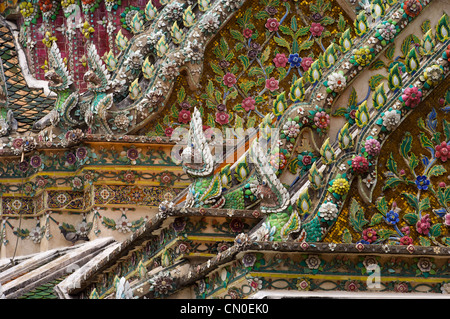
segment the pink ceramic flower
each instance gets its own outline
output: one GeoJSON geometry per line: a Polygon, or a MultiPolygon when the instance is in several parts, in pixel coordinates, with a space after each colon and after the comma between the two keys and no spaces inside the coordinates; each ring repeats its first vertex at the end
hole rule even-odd
{"type": "Polygon", "coordinates": [[[320,23],[312,23],[310,29],[311,34],[316,37],[317,37],[321,36],[322,32],[323,32],[324,28],[320,23]]]}
{"type": "Polygon", "coordinates": [[[320,111],[322,112],[317,112],[314,117],[314,122],[317,127],[323,129],[327,127],[329,125],[330,119],[329,115],[324,111],[320,111]]]}
{"type": "Polygon", "coordinates": [[[165,135],[169,137],[173,134],[174,129],[171,127],[167,127],[165,130],[165,135]]]}
{"type": "Polygon", "coordinates": [[[247,39],[252,37],[253,31],[251,29],[247,28],[243,30],[243,34],[246,39],[247,37],[247,39]]]}
{"type": "Polygon", "coordinates": [[[444,223],[446,226],[450,226],[450,213],[447,213],[444,217],[444,223]]]}
{"type": "Polygon", "coordinates": [[[223,77],[223,84],[229,87],[232,87],[237,81],[235,75],[231,73],[226,73],[223,77]]]}
{"type": "Polygon", "coordinates": [[[422,97],[422,91],[420,90],[416,87],[410,87],[405,89],[401,97],[406,106],[412,108],[416,107],[420,102],[422,97]]]}
{"type": "Polygon", "coordinates": [[[448,159],[450,155],[450,145],[446,145],[448,144],[444,141],[439,146],[438,144],[435,148],[435,156],[436,158],[440,158],[442,162],[446,162],[448,159]]]}
{"type": "Polygon", "coordinates": [[[405,236],[400,239],[400,243],[401,245],[405,245],[407,246],[413,243],[413,242],[412,238],[408,236],[405,236]]]}
{"type": "Polygon", "coordinates": [[[255,109],[255,99],[252,97],[246,97],[242,102],[242,107],[246,110],[244,111],[248,112],[255,109]]]}
{"type": "Polygon", "coordinates": [[[265,26],[270,32],[274,32],[278,31],[279,25],[280,25],[276,18],[269,18],[266,23],[265,26]]]}
{"type": "Polygon", "coordinates": [[[216,116],[215,121],[220,124],[223,125],[228,123],[229,121],[229,114],[225,112],[216,112],[216,116]]]}
{"type": "Polygon", "coordinates": [[[369,168],[369,164],[366,158],[362,156],[355,156],[352,160],[352,168],[354,172],[359,173],[363,173],[367,172],[369,168]]]}
{"type": "Polygon", "coordinates": [[[404,234],[408,235],[410,234],[410,230],[409,226],[405,226],[401,228],[401,230],[404,234]]]}
{"type": "Polygon", "coordinates": [[[372,156],[376,156],[380,153],[381,149],[381,145],[379,141],[375,139],[371,138],[373,139],[367,139],[365,142],[365,149],[368,154],[372,156]]]}
{"type": "Polygon", "coordinates": [[[416,229],[418,233],[424,235],[428,235],[430,227],[431,227],[431,220],[428,214],[425,214],[416,224],[416,229]]]}
{"type": "Polygon", "coordinates": [[[288,63],[288,58],[282,53],[278,53],[273,60],[274,63],[277,68],[280,67],[286,67],[287,61],[288,63]]]}
{"type": "Polygon", "coordinates": [[[268,79],[267,78],[265,85],[265,86],[268,90],[272,92],[273,91],[277,90],[279,87],[279,81],[277,80],[273,77],[272,77],[268,79]]]}
{"type": "Polygon", "coordinates": [[[191,114],[190,111],[186,110],[181,110],[179,113],[178,118],[179,122],[186,124],[190,122],[191,118],[191,114]]]}
{"type": "Polygon", "coordinates": [[[363,230],[363,239],[368,242],[371,243],[377,240],[377,235],[376,231],[370,228],[363,230]]]}
{"type": "Polygon", "coordinates": [[[300,65],[304,72],[308,71],[311,66],[311,64],[314,62],[313,58],[309,57],[306,57],[302,59],[301,65],[300,65]]]}

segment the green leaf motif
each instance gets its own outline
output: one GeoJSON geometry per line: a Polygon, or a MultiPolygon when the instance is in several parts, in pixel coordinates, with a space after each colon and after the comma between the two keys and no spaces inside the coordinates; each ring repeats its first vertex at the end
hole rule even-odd
{"type": "Polygon", "coordinates": [[[389,157],[387,161],[386,167],[392,172],[396,174],[397,174],[397,164],[393,156],[392,152],[391,152],[389,157]]]}
{"type": "Polygon", "coordinates": [[[274,40],[279,46],[284,47],[286,47],[289,51],[291,48],[289,42],[284,39],[285,38],[278,37],[274,37],[274,40]]]}
{"type": "Polygon", "coordinates": [[[248,65],[250,65],[248,57],[244,55],[240,55],[238,58],[241,62],[245,70],[246,69],[250,66],[248,65]]]}
{"type": "Polygon", "coordinates": [[[413,213],[408,213],[404,215],[403,218],[409,225],[414,226],[418,222],[419,218],[417,214],[413,213]]]}
{"type": "Polygon", "coordinates": [[[314,40],[309,40],[311,41],[307,41],[301,42],[303,43],[299,46],[298,50],[299,52],[301,51],[310,49],[314,43],[314,40]]]}
{"type": "Polygon", "coordinates": [[[421,212],[427,210],[431,207],[429,198],[427,197],[425,198],[424,199],[420,201],[419,206],[419,211],[421,212]]]}
{"type": "Polygon", "coordinates": [[[230,30],[230,32],[233,38],[243,43],[246,43],[246,39],[245,38],[242,34],[242,33],[236,30],[230,30]]]}
{"type": "Polygon", "coordinates": [[[408,193],[404,192],[400,195],[404,196],[410,206],[411,206],[417,211],[419,209],[419,205],[417,197],[415,195],[408,193]]]}
{"type": "Polygon", "coordinates": [[[441,165],[434,165],[429,171],[428,175],[431,176],[439,176],[444,174],[444,173],[448,171],[441,165]]]}
{"type": "Polygon", "coordinates": [[[384,216],[380,213],[377,213],[373,215],[370,222],[369,226],[373,226],[377,225],[382,221],[384,216]]]}
{"type": "Polygon", "coordinates": [[[419,242],[421,246],[427,247],[431,246],[431,242],[428,238],[424,237],[420,237],[419,242]]]}
{"type": "Polygon", "coordinates": [[[344,116],[347,112],[347,108],[345,107],[340,107],[331,115],[334,116],[344,116]]]}
{"type": "Polygon", "coordinates": [[[399,178],[395,177],[392,177],[387,180],[386,181],[384,186],[383,187],[383,191],[387,189],[396,187],[396,186],[402,182],[403,182],[403,180],[399,178]]]}
{"type": "Polygon", "coordinates": [[[352,106],[357,104],[357,93],[354,87],[352,87],[352,90],[349,97],[348,102],[348,106],[352,106]]]}
{"type": "Polygon", "coordinates": [[[376,74],[371,77],[369,81],[369,84],[372,90],[375,91],[376,87],[380,84],[383,79],[386,79],[386,77],[380,74],[376,74]]]}
{"type": "Polygon", "coordinates": [[[210,65],[213,71],[220,76],[223,76],[224,74],[223,70],[216,64],[212,62],[210,62],[210,65]]]}
{"type": "Polygon", "coordinates": [[[387,202],[385,198],[386,197],[382,197],[378,199],[376,203],[377,208],[382,215],[386,216],[386,215],[388,211],[388,207],[387,202]]]}
{"type": "Polygon", "coordinates": [[[433,149],[434,149],[434,145],[433,144],[430,140],[425,134],[426,133],[421,132],[420,135],[420,142],[422,146],[422,147],[426,148],[429,147],[433,149]]]}
{"type": "Polygon", "coordinates": [[[282,25],[281,26],[280,24],[279,29],[283,34],[288,35],[292,37],[294,37],[294,33],[293,32],[289,27],[282,25]]]}
{"type": "Polygon", "coordinates": [[[411,154],[409,158],[408,164],[412,172],[414,172],[414,171],[417,166],[419,162],[419,160],[415,154],[411,152],[411,154]]]}
{"type": "Polygon", "coordinates": [[[404,158],[408,158],[408,154],[411,149],[412,145],[412,137],[411,133],[407,132],[405,135],[405,136],[402,141],[400,148],[400,152],[401,154],[404,158]]]}
{"type": "Polygon", "coordinates": [[[376,70],[381,69],[386,66],[384,62],[385,61],[379,60],[377,60],[371,64],[370,69],[371,70],[376,70]]]}
{"type": "Polygon", "coordinates": [[[342,236],[343,243],[352,243],[352,236],[348,229],[345,229],[342,236]]]}
{"type": "Polygon", "coordinates": [[[350,207],[350,223],[354,230],[359,233],[363,231],[363,227],[370,222],[364,217],[364,212],[362,208],[358,202],[354,199],[353,199],[351,204],[350,207]]]}
{"type": "Polygon", "coordinates": [[[432,237],[436,237],[440,236],[442,232],[441,233],[441,228],[442,224],[441,223],[437,223],[430,227],[430,232],[429,232],[432,237]]]}
{"type": "Polygon", "coordinates": [[[385,54],[386,58],[390,60],[392,60],[394,56],[395,50],[395,45],[391,45],[387,50],[386,48],[385,54]]]}
{"type": "Polygon", "coordinates": [[[384,241],[385,240],[392,236],[396,236],[397,235],[396,231],[386,229],[382,229],[378,231],[377,232],[378,240],[384,241]]]}

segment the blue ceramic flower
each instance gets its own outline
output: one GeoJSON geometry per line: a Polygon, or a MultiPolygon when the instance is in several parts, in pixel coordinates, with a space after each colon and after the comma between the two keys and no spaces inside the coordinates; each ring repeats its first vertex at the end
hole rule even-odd
{"type": "Polygon", "coordinates": [[[398,223],[399,221],[399,214],[396,212],[392,210],[391,210],[386,214],[386,218],[385,219],[387,223],[394,225],[398,223]]]}
{"type": "Polygon", "coordinates": [[[294,54],[290,54],[288,60],[289,64],[290,62],[291,67],[300,67],[301,61],[302,63],[302,58],[296,53],[294,54]]]}
{"type": "Polygon", "coordinates": [[[419,190],[427,190],[429,185],[430,185],[430,180],[428,180],[426,176],[424,176],[418,175],[415,182],[419,190]]]}

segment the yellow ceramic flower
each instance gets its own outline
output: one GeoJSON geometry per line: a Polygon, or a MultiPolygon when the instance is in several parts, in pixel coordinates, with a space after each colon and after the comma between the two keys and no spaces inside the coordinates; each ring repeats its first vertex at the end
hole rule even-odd
{"type": "Polygon", "coordinates": [[[343,178],[338,178],[334,180],[332,186],[332,191],[337,194],[341,195],[345,195],[349,190],[350,186],[347,180],[343,178]]]}
{"type": "Polygon", "coordinates": [[[353,51],[353,58],[356,64],[361,66],[365,66],[369,64],[371,62],[372,58],[372,53],[369,48],[369,47],[366,46],[359,49],[353,51]]]}

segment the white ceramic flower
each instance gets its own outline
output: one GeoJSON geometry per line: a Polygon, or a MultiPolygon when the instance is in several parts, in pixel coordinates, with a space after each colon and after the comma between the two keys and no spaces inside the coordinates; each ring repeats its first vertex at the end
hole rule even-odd
{"type": "Polygon", "coordinates": [[[40,243],[41,239],[41,230],[39,226],[36,226],[30,230],[29,237],[34,243],[40,243]]]}
{"type": "Polygon", "coordinates": [[[382,118],[383,122],[383,124],[386,128],[388,131],[392,131],[398,124],[400,121],[401,117],[401,113],[395,110],[390,110],[392,111],[387,111],[382,118]]]}
{"type": "Polygon", "coordinates": [[[337,205],[332,202],[326,202],[321,205],[319,209],[319,216],[325,220],[327,221],[336,219],[338,214],[338,210],[337,205]]]}
{"type": "Polygon", "coordinates": [[[344,90],[346,86],[347,82],[345,77],[342,72],[334,72],[328,76],[328,86],[332,91],[336,92],[340,92],[344,90]]]}
{"type": "Polygon", "coordinates": [[[132,224],[125,215],[122,215],[116,222],[116,228],[119,232],[126,233],[131,231],[130,226],[131,228],[132,224]]]}
{"type": "Polygon", "coordinates": [[[297,122],[293,121],[287,121],[283,126],[283,133],[288,136],[293,138],[297,137],[300,131],[300,126],[297,122]]]}

